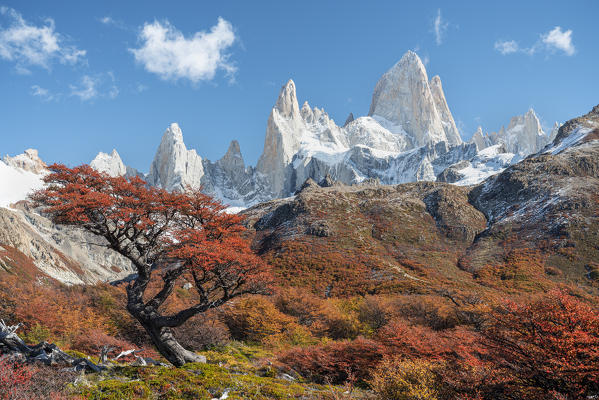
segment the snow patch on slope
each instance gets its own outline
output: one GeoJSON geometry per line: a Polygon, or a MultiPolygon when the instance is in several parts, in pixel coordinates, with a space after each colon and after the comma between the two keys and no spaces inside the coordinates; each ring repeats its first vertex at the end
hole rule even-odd
{"type": "Polygon", "coordinates": [[[585,127],[578,127],[573,131],[565,138],[558,143],[553,145],[547,149],[542,152],[545,154],[550,154],[555,155],[572,146],[576,144],[582,140],[586,135],[592,131],[592,129],[585,127]]]}
{"type": "Polygon", "coordinates": [[[457,170],[463,177],[454,184],[464,186],[477,184],[491,176],[500,173],[510,165],[521,159],[513,153],[504,152],[503,145],[497,144],[486,148],[478,152],[477,156],[472,159],[465,168],[457,170]]]}
{"type": "Polygon", "coordinates": [[[4,207],[6,208],[10,205],[24,199],[34,191],[42,188],[44,184],[43,179],[43,174],[38,174],[18,168],[11,167],[2,161],[0,161],[0,207],[4,207]]]}

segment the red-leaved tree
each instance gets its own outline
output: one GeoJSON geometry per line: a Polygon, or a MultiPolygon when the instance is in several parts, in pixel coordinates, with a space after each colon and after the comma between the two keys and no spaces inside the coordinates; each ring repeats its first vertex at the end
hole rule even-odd
{"type": "Polygon", "coordinates": [[[559,394],[571,399],[582,399],[599,393],[599,310],[584,302],[577,299],[563,291],[555,290],[537,300],[522,304],[507,303],[492,314],[493,320],[490,327],[484,331],[485,342],[490,349],[495,365],[507,371],[508,385],[517,391],[525,392],[527,398],[549,398],[549,394],[559,394]]]}
{"type": "Polygon", "coordinates": [[[107,246],[130,260],[136,270],[136,276],[127,286],[127,310],[144,328],[160,353],[175,366],[202,360],[198,355],[183,348],[173,336],[171,329],[181,325],[193,316],[219,306],[240,295],[251,293],[264,293],[269,279],[267,265],[253,253],[243,235],[242,217],[224,212],[225,207],[219,202],[197,190],[174,194],[156,187],[149,187],[139,178],[112,177],[94,170],[86,165],[70,168],[60,164],[50,166],[51,173],[45,177],[46,188],[35,193],[32,198],[55,223],[77,226],[106,239],[107,246]],[[196,304],[166,316],[160,308],[172,293],[178,280],[183,277],[193,282],[199,298],[196,304]],[[149,294],[147,290],[150,281],[159,277],[161,281],[160,291],[149,294]]]}

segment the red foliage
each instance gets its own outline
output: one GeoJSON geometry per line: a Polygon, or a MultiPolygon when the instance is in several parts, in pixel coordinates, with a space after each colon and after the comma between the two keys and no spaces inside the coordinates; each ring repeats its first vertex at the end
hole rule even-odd
{"type": "Polygon", "coordinates": [[[27,399],[29,398],[26,392],[30,383],[31,379],[35,372],[34,368],[21,363],[3,357],[0,361],[0,399],[7,400],[27,399]]]}
{"type": "Polygon", "coordinates": [[[362,380],[367,380],[370,370],[382,360],[386,350],[378,342],[360,337],[353,341],[337,342],[322,346],[313,346],[306,348],[293,350],[281,356],[279,360],[304,376],[314,381],[319,382],[343,383],[350,377],[362,380]]]}
{"type": "Polygon", "coordinates": [[[511,384],[519,390],[540,390],[539,398],[546,398],[552,391],[572,399],[584,398],[599,393],[599,310],[569,295],[563,291],[552,291],[542,298],[522,304],[508,302],[493,313],[493,324],[484,332],[486,345],[490,347],[494,363],[507,371],[508,376],[513,377],[511,384]]]}
{"type": "Polygon", "coordinates": [[[251,249],[243,234],[245,230],[240,216],[226,213],[223,204],[197,190],[190,190],[184,193],[173,193],[154,187],[149,187],[139,178],[110,177],[85,165],[71,169],[58,163],[49,167],[52,172],[43,179],[49,186],[31,196],[56,223],[78,226],[92,233],[105,238],[109,247],[131,261],[138,275],[127,287],[127,309],[147,331],[158,349],[169,361],[178,366],[190,361],[197,361],[199,357],[179,346],[170,329],[181,325],[193,316],[219,306],[236,297],[249,293],[263,293],[269,280],[267,266],[251,249]],[[172,294],[176,284],[184,277],[192,281],[198,294],[196,303],[175,311],[169,310],[165,316],[162,307],[172,294]],[[161,274],[162,287],[152,294],[147,291],[158,270],[161,274]]]}

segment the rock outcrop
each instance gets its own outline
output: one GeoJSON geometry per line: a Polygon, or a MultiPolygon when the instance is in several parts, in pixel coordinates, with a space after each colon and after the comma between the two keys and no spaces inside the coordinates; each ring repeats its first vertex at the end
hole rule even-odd
{"type": "Polygon", "coordinates": [[[101,151],[90,163],[90,166],[99,172],[103,172],[107,174],[112,177],[123,176],[127,175],[127,169],[115,148],[110,155],[101,151]]]}
{"type": "Polygon", "coordinates": [[[413,51],[408,51],[397,64],[384,74],[375,87],[368,116],[379,116],[396,126],[392,133],[405,134],[412,148],[419,147],[444,141],[452,144],[456,144],[461,142],[445,100],[439,80],[435,80],[434,85],[435,97],[429,83],[425,68],[419,57],[413,51]],[[444,121],[451,135],[451,139],[447,136],[442,117],[443,111],[450,120],[444,121]],[[437,104],[444,109],[441,113],[437,108],[437,104]]]}
{"type": "Polygon", "coordinates": [[[161,187],[168,190],[183,190],[187,187],[195,189],[201,187],[201,180],[204,174],[202,159],[194,150],[188,150],[184,144],[182,132],[178,124],[174,123],[163,133],[162,139],[150,168],[147,179],[149,184],[161,187]]]}
{"type": "Polygon", "coordinates": [[[4,163],[12,167],[37,174],[43,173],[47,169],[47,165],[39,158],[38,151],[34,149],[27,149],[24,153],[11,157],[7,155],[3,158],[4,163]]]}
{"type": "Polygon", "coordinates": [[[450,144],[458,144],[462,143],[462,140],[452,115],[450,111],[443,91],[440,77],[436,74],[429,83],[437,111],[439,114],[445,133],[447,140],[450,144]]]}

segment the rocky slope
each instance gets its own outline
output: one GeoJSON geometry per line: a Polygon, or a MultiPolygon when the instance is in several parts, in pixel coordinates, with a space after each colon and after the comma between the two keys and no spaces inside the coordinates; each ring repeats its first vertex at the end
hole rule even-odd
{"type": "Polygon", "coordinates": [[[24,200],[29,193],[43,186],[42,178],[47,171],[45,163],[39,158],[36,151],[30,149],[23,154],[12,157],[5,157],[6,164],[0,160],[0,181],[3,185],[0,189],[0,270],[21,275],[25,274],[27,279],[54,279],[67,284],[92,283],[100,281],[110,281],[124,278],[132,273],[133,269],[129,261],[101,246],[102,242],[93,236],[74,228],[55,225],[36,211],[24,200]]]}
{"type": "Polygon", "coordinates": [[[248,226],[255,231],[254,246],[278,268],[279,278],[290,280],[293,284],[311,286],[321,295],[349,292],[380,292],[399,288],[422,291],[439,290],[443,287],[462,288],[482,285],[480,290],[504,289],[519,291],[542,290],[560,282],[573,283],[590,291],[599,290],[599,151],[599,105],[591,113],[563,124],[553,142],[540,152],[471,187],[461,187],[436,182],[383,186],[376,183],[366,183],[350,186],[340,184],[320,186],[310,179],[295,197],[270,201],[245,210],[248,226]]]}

